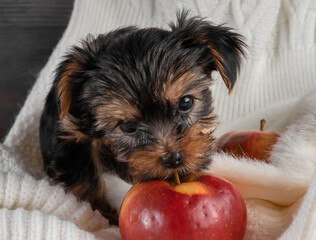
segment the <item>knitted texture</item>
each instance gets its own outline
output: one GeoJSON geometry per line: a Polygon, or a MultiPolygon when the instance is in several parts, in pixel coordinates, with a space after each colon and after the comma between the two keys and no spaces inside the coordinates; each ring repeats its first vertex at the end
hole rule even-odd
{"type": "MultiPolygon", "coordinates": [[[[229,179],[242,193],[248,208],[248,225],[246,239],[288,239],[315,239],[315,231],[311,223],[316,219],[315,203],[316,177],[312,178],[315,167],[316,144],[315,129],[316,109],[309,103],[316,102],[315,94],[307,95],[316,88],[316,0],[266,0],[262,1],[220,0],[181,0],[75,0],[73,12],[65,33],[53,52],[46,65],[39,74],[38,78],[0,149],[0,239],[120,239],[118,228],[109,228],[107,221],[97,212],[92,211],[87,203],[79,202],[71,193],[67,193],[59,186],[51,186],[42,171],[43,166],[39,146],[39,120],[43,105],[54,76],[54,70],[67,50],[74,44],[80,45],[80,41],[88,34],[104,33],[123,26],[134,25],[141,27],[159,27],[168,28],[168,23],[176,19],[176,10],[184,8],[191,10],[193,15],[199,15],[217,24],[225,23],[243,35],[248,46],[247,59],[244,63],[234,89],[230,96],[218,73],[213,74],[216,83],[212,87],[214,99],[214,106],[221,123],[215,134],[219,135],[230,130],[258,129],[259,120],[264,117],[267,121],[267,129],[281,130],[284,134],[272,152],[270,165],[256,162],[250,159],[238,159],[222,154],[215,155],[210,171],[229,179]]],[[[123,194],[130,187],[126,184],[118,187],[119,181],[115,180],[111,191],[122,190],[123,194]]],[[[121,198],[110,199],[118,209],[121,198]]]]}

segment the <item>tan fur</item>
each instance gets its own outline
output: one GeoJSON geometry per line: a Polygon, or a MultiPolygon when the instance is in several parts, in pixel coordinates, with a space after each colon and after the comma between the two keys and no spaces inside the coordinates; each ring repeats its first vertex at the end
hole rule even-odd
{"type": "Polygon", "coordinates": [[[213,56],[214,58],[214,62],[216,66],[216,67],[220,74],[226,86],[229,90],[229,94],[232,90],[232,86],[230,81],[226,75],[225,75],[223,66],[222,64],[223,60],[221,56],[217,51],[217,50],[212,47],[213,46],[208,45],[208,48],[210,52],[213,56]]]}
{"type": "Polygon", "coordinates": [[[59,117],[61,119],[65,117],[69,110],[71,101],[71,90],[69,82],[70,82],[70,78],[69,75],[73,74],[75,70],[79,68],[79,67],[78,63],[74,60],[70,63],[64,66],[64,71],[58,85],[58,93],[60,100],[60,109],[61,109],[59,117]]]}
{"type": "MultiPolygon", "coordinates": [[[[210,133],[217,127],[218,123],[219,122],[213,121],[209,121],[204,123],[205,122],[200,123],[201,131],[204,134],[208,134],[210,133]]],[[[212,112],[207,116],[204,118],[211,118],[215,119],[216,117],[215,113],[213,112],[212,112]]]]}
{"type": "Polygon", "coordinates": [[[60,136],[60,138],[65,140],[78,142],[82,142],[88,139],[88,136],[81,132],[78,128],[78,120],[71,115],[69,114],[66,115],[66,116],[59,120],[59,125],[63,131],[67,132],[68,134],[69,135],[60,136]]]}
{"type": "Polygon", "coordinates": [[[142,178],[147,176],[153,178],[167,179],[171,176],[174,170],[165,168],[159,163],[159,158],[165,154],[167,150],[172,152],[182,150],[184,154],[185,161],[183,165],[175,170],[180,174],[184,174],[196,171],[198,167],[206,161],[204,154],[214,148],[214,142],[209,133],[205,134],[202,133],[204,127],[198,124],[194,124],[184,135],[181,139],[169,138],[167,145],[165,142],[159,144],[148,146],[141,150],[133,152],[128,159],[133,177],[133,181],[136,182],[143,180],[142,178]]]}
{"type": "Polygon", "coordinates": [[[168,81],[165,82],[162,89],[162,96],[163,96],[168,100],[171,105],[174,105],[178,103],[181,97],[182,97],[189,94],[195,96],[199,95],[201,91],[207,89],[210,85],[210,80],[205,78],[201,79],[200,80],[200,76],[195,72],[186,72],[186,73],[177,78],[171,79],[175,76],[170,76],[168,81]],[[196,82],[200,83],[197,86],[196,82]]]}
{"type": "Polygon", "coordinates": [[[116,122],[120,120],[132,120],[140,116],[136,106],[133,106],[129,103],[123,99],[119,100],[120,99],[115,99],[111,102],[105,102],[104,104],[100,104],[100,106],[96,108],[95,113],[97,121],[97,128],[98,130],[103,129],[105,128],[105,124],[107,124],[110,122],[116,122]]]}
{"type": "Polygon", "coordinates": [[[190,80],[192,80],[196,77],[196,73],[194,72],[186,72],[186,73],[179,77],[180,78],[172,79],[173,76],[170,76],[170,80],[163,84],[163,94],[166,98],[171,104],[176,104],[183,95],[187,93],[190,87],[189,86],[191,82],[190,80]]]}

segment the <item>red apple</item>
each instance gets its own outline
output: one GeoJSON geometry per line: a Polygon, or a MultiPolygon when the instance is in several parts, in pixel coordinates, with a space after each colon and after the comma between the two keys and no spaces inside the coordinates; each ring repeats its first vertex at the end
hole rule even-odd
{"type": "Polygon", "coordinates": [[[233,240],[242,239],[245,233],[247,216],[245,204],[239,192],[228,182],[212,175],[197,175],[180,184],[173,184],[164,180],[156,180],[137,184],[133,186],[126,196],[122,204],[119,216],[119,227],[123,240],[145,240],[149,239],[156,240],[191,240],[228,239],[233,240]]]}
{"type": "Polygon", "coordinates": [[[265,120],[261,120],[261,130],[243,131],[232,131],[225,134],[216,140],[218,149],[237,157],[247,157],[267,162],[269,162],[269,157],[273,146],[281,135],[278,131],[263,131],[263,127],[265,123],[265,120]]]}

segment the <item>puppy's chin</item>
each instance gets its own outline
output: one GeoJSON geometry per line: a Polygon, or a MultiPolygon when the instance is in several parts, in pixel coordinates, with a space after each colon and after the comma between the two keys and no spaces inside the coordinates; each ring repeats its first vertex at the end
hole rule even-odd
{"type": "Polygon", "coordinates": [[[173,143],[168,147],[172,151],[182,151],[184,156],[181,164],[173,168],[169,168],[162,165],[159,160],[165,153],[165,147],[158,143],[145,146],[140,150],[136,150],[131,153],[128,160],[129,168],[129,172],[134,182],[148,181],[154,179],[167,179],[172,178],[175,171],[181,176],[184,176],[193,172],[200,171],[207,168],[211,162],[211,156],[215,146],[213,136],[209,133],[202,133],[201,129],[196,126],[192,126],[186,131],[182,137],[177,136],[176,141],[169,141],[173,143]]]}

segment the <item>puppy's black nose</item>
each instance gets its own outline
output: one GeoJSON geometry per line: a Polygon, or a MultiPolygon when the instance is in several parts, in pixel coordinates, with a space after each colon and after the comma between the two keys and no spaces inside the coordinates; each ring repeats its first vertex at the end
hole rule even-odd
{"type": "Polygon", "coordinates": [[[184,157],[184,153],[181,151],[177,151],[173,152],[170,152],[160,157],[159,160],[160,164],[168,168],[175,168],[182,164],[182,162],[184,157]]]}

